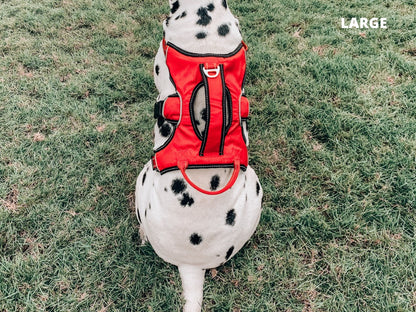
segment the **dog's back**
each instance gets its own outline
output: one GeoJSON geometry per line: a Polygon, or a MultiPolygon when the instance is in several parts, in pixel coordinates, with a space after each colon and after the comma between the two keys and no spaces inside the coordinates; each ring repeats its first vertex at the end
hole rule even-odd
{"type": "MultiPolygon", "coordinates": [[[[187,183],[179,170],[172,171],[160,174],[149,161],[139,175],[136,186],[136,210],[143,234],[151,244],[156,253],[166,261],[178,266],[181,275],[186,302],[185,311],[201,311],[202,289],[205,269],[216,267],[227,261],[243,246],[253,233],[259,221],[261,209],[262,190],[256,174],[249,165],[245,171],[241,171],[231,189],[219,195],[207,195],[200,192],[187,183]]],[[[234,51],[241,43],[241,35],[238,28],[238,22],[231,13],[225,0],[200,1],[194,0],[171,1],[171,13],[163,25],[165,40],[188,52],[202,54],[210,53],[225,54],[234,51]]],[[[190,179],[203,188],[212,191],[222,188],[230,179],[233,169],[219,168],[186,170],[190,179]]],[[[177,91],[171,80],[162,42],[155,59],[154,74],[155,82],[159,92],[158,101],[162,101],[177,91]]],[[[176,125],[162,116],[158,118],[155,128],[155,151],[168,143],[174,134],[176,125]]],[[[202,88],[195,94],[194,117],[197,123],[196,130],[201,132],[205,129],[207,118],[205,90],[202,88]]],[[[242,121],[241,130],[247,138],[246,121],[242,121]]]]}

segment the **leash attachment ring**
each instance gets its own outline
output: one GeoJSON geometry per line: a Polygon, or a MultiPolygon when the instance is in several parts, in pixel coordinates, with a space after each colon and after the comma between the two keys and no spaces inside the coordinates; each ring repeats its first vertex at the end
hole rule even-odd
{"type": "Polygon", "coordinates": [[[209,78],[215,78],[219,75],[220,71],[220,67],[219,65],[215,68],[210,68],[206,69],[204,65],[203,67],[203,71],[205,75],[209,78]],[[210,73],[215,72],[212,74],[210,73]]]}

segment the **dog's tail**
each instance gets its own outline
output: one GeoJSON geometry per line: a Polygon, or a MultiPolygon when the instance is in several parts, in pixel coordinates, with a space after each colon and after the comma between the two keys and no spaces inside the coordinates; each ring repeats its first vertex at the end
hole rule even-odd
{"type": "Polygon", "coordinates": [[[200,312],[201,310],[203,294],[203,288],[205,273],[205,269],[201,269],[200,267],[189,265],[180,265],[178,267],[180,275],[182,282],[183,294],[185,301],[184,312],[200,312]]]}

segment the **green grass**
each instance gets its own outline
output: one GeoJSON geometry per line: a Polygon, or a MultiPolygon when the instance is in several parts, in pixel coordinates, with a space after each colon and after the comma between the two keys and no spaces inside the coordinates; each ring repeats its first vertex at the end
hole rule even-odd
{"type": "MultiPolygon", "coordinates": [[[[246,247],[215,274],[206,274],[204,311],[416,311],[416,305],[416,80],[416,35],[415,0],[372,1],[276,0],[255,1],[241,0],[228,3],[239,20],[249,49],[246,92],[251,100],[250,161],[260,178],[264,189],[264,210],[258,230],[246,247]],[[386,17],[388,29],[341,29],[341,17],[386,17]]],[[[179,275],[174,267],[160,260],[149,246],[139,247],[133,200],[135,178],[151,155],[153,118],[152,107],[157,94],[152,79],[153,58],[162,35],[161,22],[169,10],[168,1],[96,0],[34,1],[2,0],[0,8],[0,311],[179,311],[181,306],[179,275]]]]}

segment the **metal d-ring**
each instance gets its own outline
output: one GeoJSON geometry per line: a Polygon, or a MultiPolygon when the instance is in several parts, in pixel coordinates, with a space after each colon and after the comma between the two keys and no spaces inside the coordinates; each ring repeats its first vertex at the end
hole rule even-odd
{"type": "Polygon", "coordinates": [[[220,68],[219,64],[216,68],[212,69],[205,69],[205,67],[203,67],[203,71],[206,76],[210,78],[216,78],[220,72],[220,68]],[[209,74],[212,72],[214,72],[214,74],[209,74]]]}

